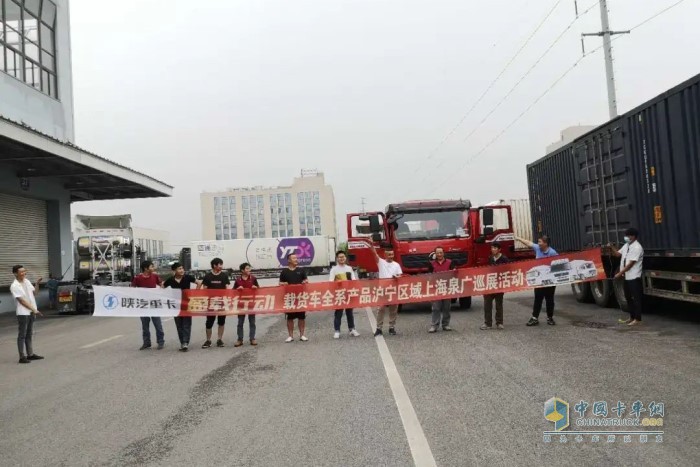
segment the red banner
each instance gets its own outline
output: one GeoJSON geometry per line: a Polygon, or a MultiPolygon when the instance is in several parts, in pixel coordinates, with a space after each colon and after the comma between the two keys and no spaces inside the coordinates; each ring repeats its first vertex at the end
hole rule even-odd
{"type": "Polygon", "coordinates": [[[324,282],[240,290],[184,290],[182,296],[180,316],[191,316],[323,311],[344,308],[376,307],[391,304],[403,304],[518,291],[530,288],[560,285],[606,279],[599,248],[547,258],[509,263],[502,265],[460,269],[443,273],[407,276],[394,279],[324,282]]]}

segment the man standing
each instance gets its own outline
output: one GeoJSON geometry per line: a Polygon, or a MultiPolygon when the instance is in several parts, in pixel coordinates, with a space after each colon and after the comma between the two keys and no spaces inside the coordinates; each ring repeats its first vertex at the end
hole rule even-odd
{"type": "MultiPolygon", "coordinates": [[[[442,326],[443,331],[450,331],[453,329],[449,326],[450,320],[451,299],[443,299],[432,302],[431,306],[432,310],[431,323],[428,333],[434,333],[442,326]]],[[[429,273],[435,273],[446,272],[454,269],[454,265],[450,259],[446,259],[443,247],[437,247],[434,252],[435,259],[429,262],[429,273]]]]}
{"type": "Polygon", "coordinates": [[[37,308],[35,297],[39,290],[39,286],[41,282],[41,278],[37,279],[36,284],[32,285],[30,281],[26,278],[26,269],[21,265],[16,265],[11,269],[16,278],[11,285],[10,290],[16,302],[16,314],[18,322],[18,335],[17,342],[19,354],[19,363],[24,364],[29,363],[33,360],[40,360],[45,358],[34,353],[32,345],[33,325],[36,315],[43,315],[37,308]]]}
{"type": "MultiPolygon", "coordinates": [[[[243,345],[244,331],[244,327],[246,316],[248,316],[250,345],[256,346],[257,342],[255,338],[256,334],[256,314],[238,315],[237,334],[237,341],[233,347],[239,347],[243,345]]],[[[252,270],[252,266],[248,263],[242,263],[239,268],[241,275],[234,281],[234,289],[238,290],[249,289],[255,289],[259,288],[259,284],[257,278],[251,274],[252,270]]]]}
{"type": "MultiPolygon", "coordinates": [[[[539,324],[538,318],[541,311],[543,301],[546,301],[547,325],[556,325],[553,319],[554,307],[554,297],[556,286],[534,288],[535,297],[532,316],[526,326],[534,326],[539,324]]],[[[548,236],[543,235],[538,238],[537,244],[525,239],[516,236],[515,238],[534,250],[537,259],[549,257],[558,256],[558,254],[550,245],[550,240],[548,236]]]]}
{"type": "MultiPolygon", "coordinates": [[[[184,267],[178,262],[171,264],[171,269],[175,274],[169,278],[164,282],[163,287],[168,288],[184,290],[189,290],[194,283],[196,286],[196,280],[193,276],[185,274],[184,267]]],[[[184,317],[176,316],[174,319],[178,334],[178,336],[181,346],[179,350],[187,353],[190,340],[191,332],[192,317],[184,317]]]]}
{"type": "Polygon", "coordinates": [[[642,274],[644,250],[638,240],[639,231],[634,228],[630,228],[625,231],[625,244],[619,251],[612,245],[613,255],[621,257],[620,270],[614,277],[616,279],[624,278],[624,293],[630,309],[630,319],[624,323],[630,326],[641,324],[642,318],[641,318],[643,294],[643,283],[642,274]]]}
{"type": "MultiPolygon", "coordinates": [[[[211,267],[211,271],[205,275],[199,287],[201,289],[214,289],[223,290],[228,288],[231,282],[227,273],[223,272],[223,260],[219,258],[214,258],[210,263],[211,267]]],[[[224,347],[223,337],[226,315],[219,315],[217,316],[207,316],[205,325],[206,329],[206,340],[202,347],[204,349],[211,348],[211,342],[212,330],[215,320],[218,325],[217,333],[218,337],[217,342],[217,347],[224,347]]]]}
{"type": "MultiPolygon", "coordinates": [[[[345,251],[338,251],[336,254],[336,265],[331,268],[329,276],[329,282],[339,281],[358,280],[355,272],[351,266],[347,265],[347,257],[345,251]]],[[[340,339],[340,329],[344,310],[345,311],[348,326],[350,335],[354,337],[358,337],[361,335],[355,330],[354,313],[352,308],[335,310],[334,323],[334,339],[340,339]]]]}
{"type": "MultiPolygon", "coordinates": [[[[488,330],[492,328],[493,318],[492,312],[494,300],[496,304],[496,325],[497,329],[502,330],[504,329],[503,322],[503,301],[504,293],[492,294],[484,295],[484,315],[485,319],[484,324],[479,328],[482,330],[488,330]]],[[[501,245],[497,242],[493,242],[491,245],[491,255],[489,259],[489,264],[493,266],[508,263],[508,259],[501,252],[501,245]]]]}
{"type": "MultiPolygon", "coordinates": [[[[160,317],[141,316],[143,343],[140,350],[151,348],[150,321],[152,321],[156,332],[156,336],[158,345],[157,349],[160,350],[164,348],[164,333],[162,325],[162,321],[160,317]]],[[[152,261],[148,261],[141,262],[141,273],[133,278],[132,283],[132,287],[147,288],[158,288],[162,283],[160,277],[155,272],[155,267],[152,261]]]]}
{"type": "MultiPolygon", "coordinates": [[[[298,267],[298,256],[294,253],[290,253],[287,257],[288,267],[281,272],[279,285],[286,285],[307,284],[308,280],[306,272],[302,269],[298,267]]],[[[298,319],[298,325],[301,342],[306,342],[309,340],[305,335],[305,312],[293,312],[286,314],[288,334],[288,338],[284,342],[289,343],[293,341],[294,319],[298,319]]]]}
{"type": "Polygon", "coordinates": [[[46,284],[46,289],[48,290],[49,296],[50,309],[54,310],[57,306],[57,292],[59,281],[50,273],[49,278],[46,284]]]}
{"type": "MultiPolygon", "coordinates": [[[[391,249],[385,249],[385,259],[381,258],[372,244],[368,242],[366,242],[374,256],[378,266],[378,275],[379,279],[399,278],[403,274],[400,265],[394,261],[394,251],[391,249]]],[[[383,323],[385,314],[389,314],[389,335],[396,335],[395,325],[398,313],[398,304],[391,304],[380,307],[377,314],[377,328],[374,334],[375,337],[383,335],[383,323]]]]}

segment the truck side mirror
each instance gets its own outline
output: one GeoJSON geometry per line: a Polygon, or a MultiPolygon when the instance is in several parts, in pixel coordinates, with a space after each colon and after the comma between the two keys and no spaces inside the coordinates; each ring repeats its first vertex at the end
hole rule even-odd
{"type": "Polygon", "coordinates": [[[493,226],[486,226],[488,227],[484,227],[484,235],[488,236],[489,235],[493,235],[494,231],[494,230],[493,226]]]}
{"type": "Polygon", "coordinates": [[[493,209],[489,208],[485,208],[484,210],[483,208],[483,225],[486,226],[493,226],[494,222],[494,213],[493,209]]]}
{"type": "Polygon", "coordinates": [[[370,215],[369,218],[370,230],[373,234],[382,232],[383,229],[379,219],[379,215],[370,215]]]}
{"type": "Polygon", "coordinates": [[[373,242],[381,242],[382,238],[382,237],[381,233],[373,233],[371,237],[373,242]]]}

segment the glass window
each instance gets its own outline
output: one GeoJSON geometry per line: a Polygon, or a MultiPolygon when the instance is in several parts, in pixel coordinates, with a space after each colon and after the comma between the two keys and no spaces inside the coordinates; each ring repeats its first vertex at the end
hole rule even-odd
{"type": "Polygon", "coordinates": [[[320,227],[316,227],[315,230],[315,235],[321,235],[321,229],[320,227]]]}
{"type": "Polygon", "coordinates": [[[292,209],[291,205],[289,205],[285,207],[285,212],[289,215],[293,214],[292,213],[292,209]]]}
{"type": "Polygon", "coordinates": [[[229,202],[231,207],[235,207],[236,205],[236,198],[234,196],[230,196],[232,197],[229,197],[229,202]]]}
{"type": "Polygon", "coordinates": [[[320,198],[320,193],[318,191],[314,191],[316,192],[313,192],[313,199],[315,200],[319,200],[320,198]]]}
{"type": "Polygon", "coordinates": [[[285,199],[285,203],[288,205],[291,205],[291,193],[285,193],[284,195],[285,199]]]}
{"type": "Polygon", "coordinates": [[[250,207],[252,208],[256,208],[257,206],[257,198],[254,196],[250,196],[250,201],[249,199],[250,207]]]}
{"type": "Polygon", "coordinates": [[[54,26],[55,22],[56,14],[56,7],[54,3],[48,0],[43,0],[43,6],[41,14],[41,18],[43,22],[50,26],[54,26]]]}
{"type": "Polygon", "coordinates": [[[310,192],[306,192],[304,193],[304,197],[306,200],[310,200],[311,198],[311,194],[310,192]]]}
{"type": "Polygon", "coordinates": [[[291,218],[287,218],[286,223],[288,227],[292,226],[293,224],[293,222],[291,218]]]}
{"type": "Polygon", "coordinates": [[[303,236],[307,235],[306,233],[306,229],[302,227],[300,230],[300,235],[303,236]]]}
{"type": "Polygon", "coordinates": [[[320,222],[320,217],[314,217],[314,220],[315,224],[319,224],[320,226],[321,220],[320,222]]]}
{"type": "Polygon", "coordinates": [[[270,205],[272,206],[276,206],[277,202],[277,199],[275,195],[270,195],[270,205]]]}
{"type": "Polygon", "coordinates": [[[215,197],[214,199],[214,203],[215,209],[220,208],[220,199],[219,197],[215,197]]]}
{"type": "Polygon", "coordinates": [[[320,209],[314,209],[313,214],[314,212],[314,216],[320,216],[320,209]]]}
{"type": "Polygon", "coordinates": [[[263,195],[257,195],[257,201],[259,205],[263,205],[264,203],[264,199],[263,195]]]}
{"type": "Polygon", "coordinates": [[[249,206],[248,202],[248,198],[247,196],[243,196],[242,199],[242,205],[244,210],[247,210],[249,206]]]}
{"type": "Polygon", "coordinates": [[[223,239],[225,240],[229,240],[230,239],[230,235],[228,233],[224,233],[223,235],[223,239]]]}
{"type": "Polygon", "coordinates": [[[223,235],[219,232],[217,232],[216,235],[216,240],[221,240],[223,239],[223,235]]]}

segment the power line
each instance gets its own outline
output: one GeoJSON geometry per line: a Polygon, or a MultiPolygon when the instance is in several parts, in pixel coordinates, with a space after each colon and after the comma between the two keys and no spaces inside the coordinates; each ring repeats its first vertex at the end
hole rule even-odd
{"type": "MultiPolygon", "coordinates": [[[[426,158],[428,160],[432,159],[442,147],[459,128],[466,119],[470,116],[473,111],[505,73],[528,44],[531,40],[542,27],[563,0],[558,0],[548,12],[507,63],[500,72],[490,83],[468,110],[460,119],[458,122],[428,154],[426,158]]],[[[420,171],[421,167],[416,168],[416,173],[420,171]]]]}
{"type": "MultiPolygon", "coordinates": [[[[477,152],[467,159],[465,163],[458,169],[450,173],[440,186],[442,186],[465,168],[494,144],[513,126],[525,115],[560,82],[584,60],[591,55],[602,49],[605,45],[600,46],[583,55],[561,75],[539,96],[498,134],[477,152]]],[[[684,2],[686,0],[678,0],[678,1],[653,15],[630,29],[630,31],[634,30],[648,23],[675,7],[684,2]]],[[[432,195],[439,187],[436,187],[428,193],[428,196],[432,195]]],[[[613,42],[621,38],[627,36],[618,36],[612,39],[613,42]]]]}

